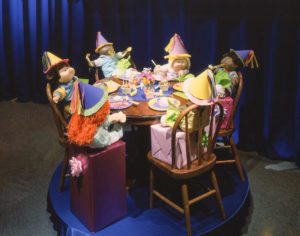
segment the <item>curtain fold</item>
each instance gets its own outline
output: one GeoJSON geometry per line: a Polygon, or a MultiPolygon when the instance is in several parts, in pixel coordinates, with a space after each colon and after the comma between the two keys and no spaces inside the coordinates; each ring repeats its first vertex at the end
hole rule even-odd
{"type": "Polygon", "coordinates": [[[299,160],[300,132],[300,35],[299,4],[296,0],[272,1],[249,0],[245,1],[221,1],[147,0],[143,1],[131,0],[93,0],[89,1],[79,0],[0,0],[0,100],[6,100],[17,98],[21,101],[47,102],[45,92],[46,79],[42,72],[41,57],[44,51],[50,51],[62,58],[69,58],[79,77],[88,78],[90,74],[85,58],[85,54],[94,52],[97,31],[101,31],[107,40],[114,43],[115,51],[121,51],[132,45],[132,58],[140,71],[144,67],[153,67],[151,60],[159,64],[167,63],[164,49],[173,35],[177,33],[181,36],[188,52],[192,55],[191,62],[191,72],[197,75],[210,64],[218,64],[222,55],[231,49],[253,49],[261,67],[253,70],[249,68],[243,69],[244,87],[235,121],[237,128],[234,136],[241,148],[257,150],[274,159],[299,160]]]}

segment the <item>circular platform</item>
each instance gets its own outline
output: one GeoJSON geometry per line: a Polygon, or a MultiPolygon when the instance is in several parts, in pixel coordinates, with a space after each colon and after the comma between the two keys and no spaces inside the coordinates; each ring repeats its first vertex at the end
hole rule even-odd
{"type": "MultiPolygon", "coordinates": [[[[64,191],[59,194],[58,189],[61,165],[55,171],[50,183],[48,195],[49,211],[56,230],[60,232],[60,235],[77,236],[85,236],[89,235],[100,236],[128,235],[133,236],[168,235],[177,236],[186,234],[185,220],[184,216],[162,202],[157,200],[154,208],[149,210],[149,194],[148,187],[142,187],[133,189],[127,196],[127,216],[99,231],[95,233],[91,233],[70,211],[70,196],[68,179],[66,181],[64,191]]],[[[227,218],[222,220],[214,197],[207,198],[191,206],[191,222],[193,235],[202,235],[212,231],[220,227],[233,218],[239,211],[244,204],[249,192],[249,183],[246,172],[244,171],[246,182],[241,181],[235,168],[216,168],[215,171],[219,184],[220,189],[227,218]]]]}

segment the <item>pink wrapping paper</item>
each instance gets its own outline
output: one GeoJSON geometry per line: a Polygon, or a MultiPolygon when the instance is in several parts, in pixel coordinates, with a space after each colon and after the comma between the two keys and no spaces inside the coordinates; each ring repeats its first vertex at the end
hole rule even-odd
{"type": "MultiPolygon", "coordinates": [[[[151,152],[153,157],[162,161],[170,165],[172,164],[171,143],[171,138],[172,128],[168,126],[162,126],[160,123],[155,125],[151,125],[151,152]]],[[[183,168],[187,163],[187,159],[185,139],[185,132],[177,131],[176,136],[176,156],[175,167],[179,169],[183,168]]],[[[197,157],[197,144],[195,140],[191,136],[191,160],[195,160],[197,157]]],[[[209,126],[206,126],[204,130],[208,133],[209,131],[209,126]]],[[[213,134],[215,131],[215,124],[213,128],[213,134]]],[[[204,148],[204,152],[206,152],[206,148],[204,148]]]]}

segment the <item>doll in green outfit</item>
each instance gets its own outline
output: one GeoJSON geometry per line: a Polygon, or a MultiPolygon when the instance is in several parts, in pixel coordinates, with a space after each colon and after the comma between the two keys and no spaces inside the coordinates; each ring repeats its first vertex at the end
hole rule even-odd
{"type": "Polygon", "coordinates": [[[220,65],[214,66],[209,65],[209,69],[213,69],[215,76],[215,81],[217,93],[219,97],[231,96],[234,92],[236,88],[239,83],[239,79],[238,72],[244,67],[251,63],[251,68],[253,68],[255,63],[258,68],[258,63],[253,51],[254,50],[236,50],[230,49],[230,51],[222,56],[220,63],[220,65]]]}

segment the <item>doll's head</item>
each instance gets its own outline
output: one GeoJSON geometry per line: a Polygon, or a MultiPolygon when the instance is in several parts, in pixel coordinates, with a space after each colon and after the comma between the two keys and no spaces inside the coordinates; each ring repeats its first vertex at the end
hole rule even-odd
{"type": "Polygon", "coordinates": [[[243,69],[243,65],[240,59],[234,52],[230,51],[231,52],[226,53],[223,55],[220,63],[225,65],[223,67],[229,71],[239,71],[242,67],[243,69]]]}
{"type": "Polygon", "coordinates": [[[67,83],[71,81],[75,74],[75,69],[68,64],[70,63],[65,62],[61,62],[63,63],[60,63],[51,68],[49,72],[47,72],[46,76],[49,81],[50,79],[50,83],[52,87],[52,89],[56,88],[59,84],[63,83],[67,83]]]}
{"type": "Polygon", "coordinates": [[[114,47],[111,45],[105,45],[107,46],[102,46],[104,47],[100,48],[98,52],[100,55],[113,56],[115,53],[114,47]]]}
{"type": "Polygon", "coordinates": [[[180,57],[173,59],[169,59],[169,64],[172,69],[173,67],[173,70],[177,72],[177,71],[184,70],[189,70],[189,69],[191,65],[189,57],[180,57]]]}

